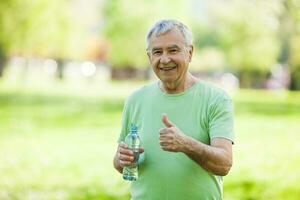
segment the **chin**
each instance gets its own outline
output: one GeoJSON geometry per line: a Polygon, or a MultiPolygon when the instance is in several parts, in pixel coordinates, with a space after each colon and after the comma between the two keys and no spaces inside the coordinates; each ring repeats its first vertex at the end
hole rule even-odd
{"type": "Polygon", "coordinates": [[[175,81],[176,79],[175,78],[167,77],[161,77],[160,80],[164,83],[171,83],[175,81]]]}

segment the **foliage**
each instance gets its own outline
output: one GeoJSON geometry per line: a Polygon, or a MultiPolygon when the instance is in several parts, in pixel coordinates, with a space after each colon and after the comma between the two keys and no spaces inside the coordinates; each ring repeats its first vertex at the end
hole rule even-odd
{"type": "Polygon", "coordinates": [[[180,0],[173,1],[171,4],[167,0],[157,1],[159,0],[147,1],[133,0],[129,2],[125,0],[108,0],[104,7],[104,14],[106,18],[106,23],[104,33],[110,44],[110,53],[109,60],[113,67],[124,67],[135,68],[147,66],[148,62],[145,49],[146,49],[146,42],[145,38],[148,30],[157,20],[167,18],[174,18],[186,21],[188,17],[181,17],[184,16],[188,16],[189,9],[187,7],[186,1],[180,0]]]}
{"type": "Polygon", "coordinates": [[[212,2],[207,2],[210,15],[208,19],[208,24],[200,29],[200,33],[196,32],[196,45],[200,48],[207,45],[214,46],[222,51],[226,57],[227,62],[231,69],[239,70],[250,69],[265,71],[271,69],[270,68],[276,61],[279,50],[279,42],[276,36],[276,12],[276,7],[279,3],[262,3],[259,1],[228,1],[220,3],[219,1],[210,1],[212,2]]]}
{"type": "Polygon", "coordinates": [[[69,38],[71,34],[71,26],[68,9],[66,9],[67,5],[68,5],[66,0],[61,1],[57,0],[50,1],[44,0],[2,0],[0,3],[0,49],[2,49],[4,55],[17,54],[40,56],[65,57],[69,55],[70,51],[69,46],[69,38]]]}

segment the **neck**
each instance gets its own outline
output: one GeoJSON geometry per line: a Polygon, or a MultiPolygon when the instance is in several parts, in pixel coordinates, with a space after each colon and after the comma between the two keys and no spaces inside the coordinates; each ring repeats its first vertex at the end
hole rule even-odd
{"type": "Polygon", "coordinates": [[[188,73],[187,74],[184,80],[177,82],[161,82],[160,80],[159,84],[162,91],[169,94],[173,94],[180,93],[185,91],[197,82],[197,78],[192,75],[193,74],[188,73]]]}

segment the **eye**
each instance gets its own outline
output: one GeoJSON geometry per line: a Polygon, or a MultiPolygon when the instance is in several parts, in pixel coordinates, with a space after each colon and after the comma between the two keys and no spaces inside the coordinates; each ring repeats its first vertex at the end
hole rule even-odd
{"type": "Polygon", "coordinates": [[[160,55],[162,52],[163,51],[157,50],[156,50],[151,53],[154,55],[160,55]]]}
{"type": "Polygon", "coordinates": [[[177,49],[172,49],[171,48],[170,53],[175,54],[179,52],[179,50],[177,49]]]}

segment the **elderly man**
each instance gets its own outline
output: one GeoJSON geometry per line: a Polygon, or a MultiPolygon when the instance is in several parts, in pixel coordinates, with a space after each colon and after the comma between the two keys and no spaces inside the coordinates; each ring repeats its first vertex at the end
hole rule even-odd
{"type": "Polygon", "coordinates": [[[194,77],[188,70],[189,63],[191,62],[193,50],[191,33],[185,25],[175,20],[163,20],[156,23],[150,30],[147,36],[147,53],[152,68],[159,80],[143,87],[135,92],[127,98],[124,108],[122,126],[117,152],[114,159],[114,167],[121,173],[124,166],[130,165],[134,159],[133,152],[122,142],[129,132],[130,124],[133,123],[139,127],[139,132],[143,148],[139,149],[143,157],[139,164],[139,179],[131,184],[131,199],[136,200],[162,200],[166,199],[175,200],[192,200],[196,199],[203,200],[222,199],[223,188],[222,177],[227,175],[232,165],[232,145],[234,141],[233,122],[233,110],[231,100],[225,92],[194,77]]]}

